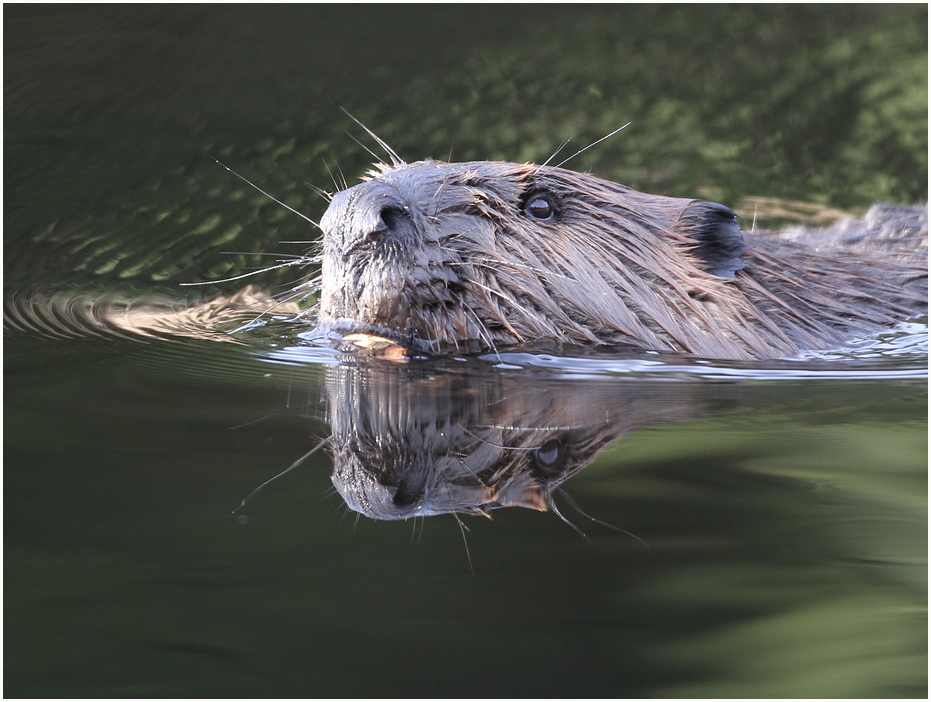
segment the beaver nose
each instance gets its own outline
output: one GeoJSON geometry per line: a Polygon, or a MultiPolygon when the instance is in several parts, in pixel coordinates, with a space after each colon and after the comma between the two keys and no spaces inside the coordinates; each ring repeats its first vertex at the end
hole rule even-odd
{"type": "Polygon", "coordinates": [[[392,242],[396,244],[408,245],[412,243],[416,237],[415,227],[409,208],[393,200],[388,203],[372,207],[368,216],[363,217],[357,230],[359,238],[357,245],[377,245],[383,243],[392,242]]]}
{"type": "Polygon", "coordinates": [[[401,219],[409,216],[402,206],[392,205],[383,205],[378,215],[375,224],[367,235],[370,240],[376,240],[389,233],[398,229],[401,219]]]}
{"type": "Polygon", "coordinates": [[[326,240],[344,255],[353,255],[367,249],[378,248],[387,243],[404,246],[410,245],[417,240],[417,229],[413,212],[396,188],[377,181],[363,183],[335,196],[320,223],[326,240]]]}

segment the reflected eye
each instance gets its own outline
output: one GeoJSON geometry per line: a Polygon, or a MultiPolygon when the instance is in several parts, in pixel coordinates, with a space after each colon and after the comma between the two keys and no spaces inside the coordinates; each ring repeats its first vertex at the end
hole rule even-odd
{"type": "Polygon", "coordinates": [[[525,207],[525,211],[530,217],[540,220],[548,220],[553,217],[555,210],[552,200],[548,195],[542,194],[535,194],[528,199],[525,207]]]}
{"type": "Polygon", "coordinates": [[[558,440],[553,439],[547,442],[535,450],[533,456],[538,467],[544,471],[557,469],[561,462],[562,456],[561,448],[558,440]]]}

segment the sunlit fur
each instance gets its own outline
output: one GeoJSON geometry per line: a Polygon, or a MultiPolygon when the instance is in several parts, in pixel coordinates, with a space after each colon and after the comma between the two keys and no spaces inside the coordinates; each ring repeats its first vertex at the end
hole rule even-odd
{"type": "Polygon", "coordinates": [[[497,162],[450,163],[427,161],[375,168],[364,182],[335,195],[320,224],[324,232],[320,324],[325,328],[379,333],[430,351],[495,350],[517,344],[618,345],[736,359],[791,356],[801,350],[834,346],[851,334],[883,328],[923,310],[927,297],[927,264],[919,255],[904,263],[878,254],[850,257],[841,248],[827,252],[765,235],[749,235],[734,276],[723,277],[701,257],[701,238],[693,214],[708,203],[641,193],[619,184],[566,169],[497,162]],[[522,210],[527,196],[540,192],[552,194],[558,211],[553,221],[538,222],[522,210]],[[381,214],[385,206],[396,208],[386,232],[381,214]]]}

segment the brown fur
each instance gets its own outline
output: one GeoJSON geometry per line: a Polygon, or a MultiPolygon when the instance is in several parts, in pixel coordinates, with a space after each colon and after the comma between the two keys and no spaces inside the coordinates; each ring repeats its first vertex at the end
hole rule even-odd
{"type": "Polygon", "coordinates": [[[849,336],[881,329],[927,309],[927,262],[914,237],[906,241],[907,255],[896,258],[883,251],[848,253],[841,245],[827,251],[770,236],[750,235],[746,243],[728,208],[697,200],[650,195],[596,177],[559,168],[495,162],[449,163],[427,161],[379,168],[365,182],[337,194],[320,223],[324,232],[320,323],[324,328],[375,333],[430,351],[480,351],[533,342],[578,345],[620,345],[733,359],[787,357],[806,349],[834,347],[849,336]],[[535,221],[522,210],[528,195],[548,192],[557,204],[558,217],[552,222],[535,221]]]}

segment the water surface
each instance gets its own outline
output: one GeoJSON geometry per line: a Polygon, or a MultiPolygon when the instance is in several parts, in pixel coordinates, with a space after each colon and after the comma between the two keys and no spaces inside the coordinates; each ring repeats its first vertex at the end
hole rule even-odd
{"type": "Polygon", "coordinates": [[[645,190],[720,198],[763,225],[823,225],[880,201],[910,203],[927,200],[927,8],[702,8],[242,8],[121,8],[5,7],[4,445],[5,693],[10,696],[925,696],[927,691],[927,325],[923,319],[827,353],[768,363],[734,363],[652,354],[549,354],[529,350],[398,364],[369,361],[307,344],[301,329],[278,320],[229,337],[221,332],[249,319],[251,296],[290,283],[287,271],[256,278],[256,287],[180,288],[177,284],[236,274],[268,263],[268,252],[301,253],[314,231],[216,166],[219,157],[313,218],[325,207],[304,183],[361,175],[369,156],[345,135],[341,103],[377,128],[405,157],[544,159],[568,136],[584,145],[631,119],[630,132],[593,150],[575,165],[645,190]],[[190,314],[195,302],[232,295],[228,320],[190,314]]]}

